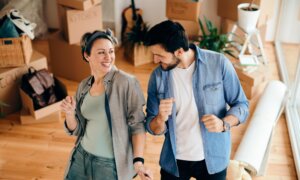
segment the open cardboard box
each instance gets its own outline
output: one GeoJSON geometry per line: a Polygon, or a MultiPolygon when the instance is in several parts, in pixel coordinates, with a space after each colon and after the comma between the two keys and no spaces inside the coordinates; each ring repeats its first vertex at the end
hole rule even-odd
{"type": "Polygon", "coordinates": [[[37,70],[43,69],[47,68],[47,61],[46,57],[42,54],[34,50],[30,60],[28,66],[23,65],[25,66],[10,68],[0,68],[0,100],[4,102],[10,106],[8,107],[2,107],[3,111],[6,115],[20,110],[21,108],[21,101],[19,93],[19,88],[22,76],[26,73],[28,72],[28,67],[33,67],[37,70]]]}
{"type": "Polygon", "coordinates": [[[24,108],[29,110],[30,114],[35,118],[33,119],[40,119],[50,115],[58,111],[60,111],[60,106],[62,98],[63,100],[67,95],[67,93],[66,86],[61,82],[57,79],[55,77],[55,93],[58,99],[58,101],[57,102],[42,108],[36,110],[34,107],[33,101],[29,95],[25,93],[21,88],[20,90],[20,94],[24,108]]]}
{"type": "Polygon", "coordinates": [[[24,108],[23,107],[20,113],[20,123],[23,125],[29,124],[44,123],[56,122],[60,121],[61,117],[61,112],[59,111],[54,112],[42,118],[38,119],[36,119],[31,115],[29,110],[24,108]]]}

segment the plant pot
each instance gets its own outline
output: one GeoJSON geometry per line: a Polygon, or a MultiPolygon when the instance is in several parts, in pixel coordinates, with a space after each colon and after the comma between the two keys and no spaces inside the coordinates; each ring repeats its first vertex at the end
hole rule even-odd
{"type": "Polygon", "coordinates": [[[137,66],[147,64],[153,62],[153,55],[148,47],[137,43],[131,44],[133,43],[127,43],[123,45],[124,49],[124,55],[125,59],[135,66],[137,66]]]}
{"type": "Polygon", "coordinates": [[[149,48],[143,45],[134,44],[134,49],[133,62],[132,62],[134,66],[137,66],[150,63],[153,62],[153,56],[149,48]]]}
{"type": "Polygon", "coordinates": [[[238,10],[238,24],[245,32],[249,33],[253,32],[256,28],[256,25],[258,21],[260,10],[258,5],[254,4],[251,5],[252,10],[248,10],[249,3],[241,3],[243,4],[239,4],[237,8],[238,10]]]}

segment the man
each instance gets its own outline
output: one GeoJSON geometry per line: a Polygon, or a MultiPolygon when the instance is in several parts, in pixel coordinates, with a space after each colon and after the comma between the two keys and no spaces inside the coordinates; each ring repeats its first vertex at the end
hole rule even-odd
{"type": "Polygon", "coordinates": [[[158,24],[151,28],[148,34],[147,43],[154,56],[154,62],[161,64],[153,72],[150,78],[148,86],[148,92],[146,126],[147,130],[152,134],[157,135],[165,134],[165,139],[160,157],[161,175],[161,180],[172,180],[178,179],[183,180],[192,178],[210,180],[211,179],[226,180],[226,171],[229,160],[231,148],[230,128],[244,122],[248,115],[248,102],[242,89],[239,80],[231,63],[223,54],[201,49],[193,44],[189,44],[184,28],[178,23],[168,20],[158,24]]]}

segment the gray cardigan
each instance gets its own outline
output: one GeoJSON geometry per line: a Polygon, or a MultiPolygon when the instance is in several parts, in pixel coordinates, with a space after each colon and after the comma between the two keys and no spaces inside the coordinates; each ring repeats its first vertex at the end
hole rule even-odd
{"type": "MultiPolygon", "coordinates": [[[[145,133],[145,129],[144,125],[145,115],[143,111],[143,107],[145,104],[145,100],[139,83],[135,77],[117,69],[116,67],[113,67],[111,71],[104,77],[105,92],[108,98],[108,101],[111,119],[113,147],[117,171],[118,179],[127,180],[131,179],[135,174],[132,159],[133,161],[133,151],[132,140],[131,138],[133,134],[145,133]]],[[[82,115],[80,109],[84,98],[86,94],[90,89],[94,80],[92,75],[81,82],[76,93],[76,119],[78,123],[77,127],[74,131],[70,131],[67,127],[65,121],[65,129],[68,134],[77,136],[76,145],[73,149],[71,155],[72,156],[76,147],[80,142],[85,132],[86,120],[82,115]]],[[[72,157],[70,161],[67,166],[65,174],[65,179],[69,170],[72,157]]]]}

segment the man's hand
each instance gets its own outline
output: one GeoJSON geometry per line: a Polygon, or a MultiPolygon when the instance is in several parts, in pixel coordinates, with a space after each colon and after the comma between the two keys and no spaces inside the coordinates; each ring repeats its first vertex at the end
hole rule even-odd
{"type": "Polygon", "coordinates": [[[209,132],[221,132],[225,129],[224,128],[222,120],[215,116],[216,115],[211,114],[207,114],[202,116],[201,120],[204,124],[206,128],[209,132]]]}
{"type": "Polygon", "coordinates": [[[173,103],[176,100],[173,98],[168,98],[166,99],[161,99],[160,102],[159,108],[159,112],[157,117],[159,121],[167,121],[169,116],[170,114],[171,116],[173,103]]]}

